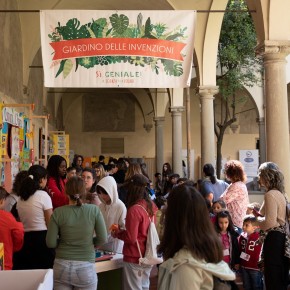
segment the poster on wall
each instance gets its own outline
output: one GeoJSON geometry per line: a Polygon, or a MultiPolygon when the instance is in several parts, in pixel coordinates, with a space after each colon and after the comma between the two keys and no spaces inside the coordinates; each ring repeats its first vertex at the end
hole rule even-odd
{"type": "Polygon", "coordinates": [[[12,158],[11,165],[11,176],[12,182],[13,182],[16,176],[19,171],[20,163],[20,151],[19,132],[19,128],[15,127],[12,127],[11,132],[11,160],[12,158]]]}
{"type": "Polygon", "coordinates": [[[257,176],[259,165],[259,150],[239,150],[239,159],[240,161],[243,165],[248,178],[248,181],[250,181],[255,177],[257,176]]]}
{"type": "Polygon", "coordinates": [[[12,107],[6,107],[4,106],[1,113],[3,124],[1,130],[1,157],[2,157],[0,169],[1,169],[1,184],[5,185],[6,190],[9,192],[11,191],[12,184],[17,173],[21,170],[26,169],[23,165],[27,160],[25,161],[26,156],[25,153],[25,141],[24,141],[26,133],[24,126],[24,118],[23,113],[19,112],[12,107]]]}
{"type": "Polygon", "coordinates": [[[49,155],[60,155],[66,159],[67,163],[68,165],[69,163],[69,153],[70,155],[69,148],[69,135],[65,134],[50,134],[49,143],[49,155]]]}
{"type": "Polygon", "coordinates": [[[118,11],[104,10],[100,11],[76,10],[44,10],[40,12],[41,36],[41,43],[44,73],[44,83],[46,87],[111,87],[182,88],[190,86],[194,43],[196,12],[192,10],[158,11],[147,10],[143,11],[126,10],[118,11]]]}

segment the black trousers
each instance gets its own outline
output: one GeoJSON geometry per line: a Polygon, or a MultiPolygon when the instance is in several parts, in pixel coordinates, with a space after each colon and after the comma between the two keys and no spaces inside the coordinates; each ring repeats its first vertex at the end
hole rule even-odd
{"type": "Polygon", "coordinates": [[[288,278],[289,267],[289,263],[288,258],[284,256],[285,242],[285,234],[277,231],[272,231],[268,233],[268,234],[264,242],[263,248],[264,258],[264,271],[266,290],[287,290],[288,278]]]}
{"type": "Polygon", "coordinates": [[[22,249],[18,252],[14,253],[13,258],[13,270],[34,269],[45,269],[52,268],[54,260],[55,255],[54,253],[54,249],[47,248],[46,243],[46,231],[35,231],[33,232],[25,232],[24,237],[24,244],[22,249]]]}

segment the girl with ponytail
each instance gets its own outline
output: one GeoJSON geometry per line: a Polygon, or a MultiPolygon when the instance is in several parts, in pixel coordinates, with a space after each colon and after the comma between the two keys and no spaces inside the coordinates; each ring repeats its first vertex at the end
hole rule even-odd
{"type": "Polygon", "coordinates": [[[19,193],[20,198],[17,203],[16,207],[19,215],[20,220],[23,224],[24,228],[24,244],[22,250],[14,254],[14,265],[13,269],[19,270],[22,269],[47,269],[52,267],[54,258],[54,251],[48,248],[45,241],[47,228],[52,212],[52,202],[47,192],[43,190],[45,188],[47,181],[47,172],[45,168],[39,165],[34,165],[29,168],[27,177],[21,182],[19,193]]]}
{"type": "Polygon", "coordinates": [[[48,247],[56,248],[56,258],[53,265],[54,277],[54,290],[61,290],[69,287],[79,289],[93,290],[97,289],[97,277],[95,267],[95,247],[104,244],[107,238],[107,233],[103,217],[99,207],[93,204],[82,203],[81,197],[85,195],[86,191],[85,181],[79,177],[72,177],[67,182],[65,186],[65,192],[69,200],[69,204],[55,209],[52,216],[48,229],[46,240],[48,247]],[[93,238],[94,233],[97,235],[93,238]]]}

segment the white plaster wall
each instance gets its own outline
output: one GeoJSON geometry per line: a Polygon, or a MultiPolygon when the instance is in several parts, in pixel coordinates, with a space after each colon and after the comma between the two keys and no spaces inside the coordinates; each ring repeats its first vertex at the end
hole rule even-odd
{"type": "Polygon", "coordinates": [[[143,117],[138,105],[135,106],[135,132],[82,132],[82,100],[80,96],[79,98],[75,99],[73,105],[66,114],[64,121],[65,130],[70,136],[70,148],[76,152],[85,156],[97,156],[101,154],[101,137],[110,138],[124,138],[125,150],[124,154],[115,154],[112,151],[112,156],[117,157],[121,156],[132,157],[138,157],[155,158],[155,137],[154,126],[149,133],[143,128],[143,117]]]}
{"type": "Polygon", "coordinates": [[[290,53],[286,58],[287,62],[286,69],[286,80],[287,84],[290,83],[290,53]]]}

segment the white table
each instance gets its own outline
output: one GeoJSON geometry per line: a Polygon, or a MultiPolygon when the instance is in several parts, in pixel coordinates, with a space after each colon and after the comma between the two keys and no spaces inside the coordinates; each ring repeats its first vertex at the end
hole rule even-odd
{"type": "Polygon", "coordinates": [[[106,290],[110,289],[117,290],[123,290],[122,285],[123,287],[122,277],[123,259],[123,255],[121,254],[117,254],[113,256],[113,259],[104,261],[96,262],[95,265],[96,271],[98,274],[98,290],[106,290]]]}
{"type": "Polygon", "coordinates": [[[123,255],[121,254],[115,254],[113,257],[113,259],[104,261],[96,262],[95,264],[96,268],[96,272],[99,273],[108,271],[113,270],[119,269],[123,267],[123,255]]]}

